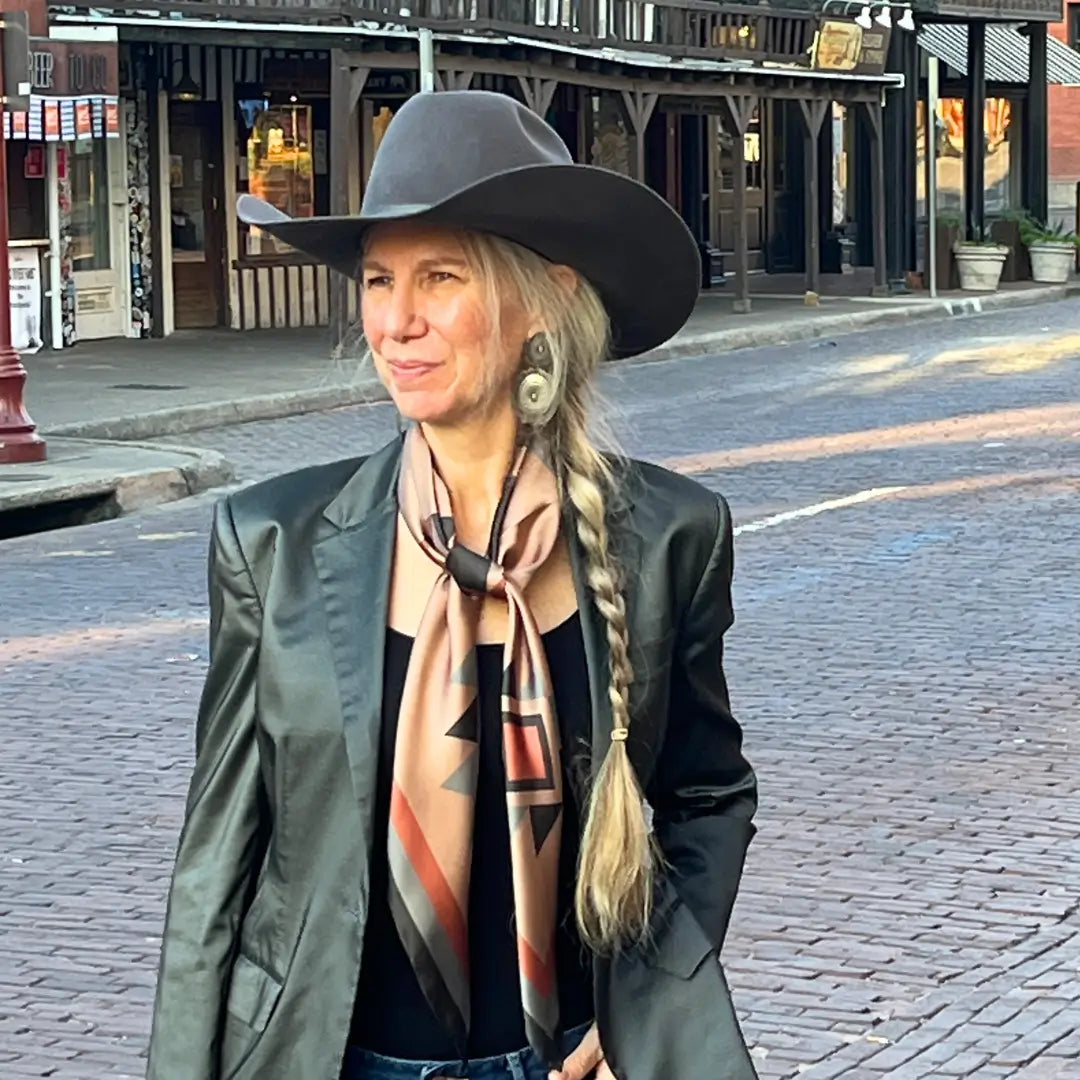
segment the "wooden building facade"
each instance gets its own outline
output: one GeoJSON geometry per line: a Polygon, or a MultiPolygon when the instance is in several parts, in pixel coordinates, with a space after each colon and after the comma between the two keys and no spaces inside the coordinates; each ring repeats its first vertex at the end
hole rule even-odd
{"type": "Polygon", "coordinates": [[[823,241],[832,221],[831,173],[840,114],[866,141],[864,217],[877,290],[886,287],[884,102],[903,79],[885,73],[884,49],[874,36],[845,32],[854,22],[809,11],[682,0],[413,0],[410,5],[309,0],[261,5],[237,0],[112,0],[105,11],[56,6],[50,17],[58,27],[107,23],[117,28],[133,126],[146,132],[143,167],[149,172],[151,282],[144,267],[141,293],[149,314],[138,322],[139,333],[166,334],[179,327],[224,326],[241,330],[330,324],[339,341],[356,316],[356,286],[238,224],[233,208],[239,192],[254,191],[295,215],[356,212],[375,150],[398,106],[415,92],[484,87],[514,95],[554,125],[578,160],[624,171],[652,186],[683,214],[701,247],[703,288],[715,283],[722,264],[739,311],[750,308],[749,276],[756,268],[804,271],[807,291],[819,291],[823,241]]]}

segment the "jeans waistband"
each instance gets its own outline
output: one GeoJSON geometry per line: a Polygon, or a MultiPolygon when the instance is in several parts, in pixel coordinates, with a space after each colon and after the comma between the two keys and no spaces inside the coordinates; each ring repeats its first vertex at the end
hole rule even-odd
{"type": "MultiPolygon", "coordinates": [[[[505,1054],[462,1062],[406,1060],[379,1054],[354,1046],[349,1046],[341,1080],[546,1080],[549,1069],[531,1047],[505,1054]]],[[[591,1025],[587,1023],[567,1031],[562,1037],[564,1053],[569,1054],[579,1043],[591,1025]]]]}

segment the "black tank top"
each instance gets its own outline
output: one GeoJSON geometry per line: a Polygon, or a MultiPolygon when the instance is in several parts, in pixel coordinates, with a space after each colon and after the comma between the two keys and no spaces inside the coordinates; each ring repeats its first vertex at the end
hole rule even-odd
{"type": "MultiPolygon", "coordinates": [[[[472,1059],[510,1053],[527,1044],[521,1007],[515,938],[512,928],[513,906],[509,832],[500,734],[502,645],[483,645],[478,648],[478,665],[481,736],[469,908],[472,1021],[468,1050],[472,1059]]],[[[393,923],[388,901],[388,867],[386,843],[397,719],[413,639],[388,629],[370,899],[362,965],[350,1042],[370,1051],[407,1060],[449,1061],[458,1058],[456,1047],[427,1004],[393,923]]],[[[579,809],[568,785],[565,804],[560,863],[556,960],[562,1024],[564,1031],[593,1018],[591,959],[578,937],[573,915],[573,893],[580,827],[579,809]]],[[[591,718],[588,678],[579,615],[574,616],[543,637],[554,689],[562,739],[564,781],[586,761],[591,718]]]]}

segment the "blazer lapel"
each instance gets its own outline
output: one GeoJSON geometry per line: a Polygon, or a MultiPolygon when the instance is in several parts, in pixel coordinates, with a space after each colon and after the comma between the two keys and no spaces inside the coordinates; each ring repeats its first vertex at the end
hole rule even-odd
{"type": "Polygon", "coordinates": [[[324,535],[316,541],[313,551],[326,614],[328,632],[340,696],[345,741],[355,793],[364,816],[365,831],[370,831],[382,706],[386,626],[396,524],[396,484],[402,444],[396,442],[366,460],[325,511],[324,535]]]}

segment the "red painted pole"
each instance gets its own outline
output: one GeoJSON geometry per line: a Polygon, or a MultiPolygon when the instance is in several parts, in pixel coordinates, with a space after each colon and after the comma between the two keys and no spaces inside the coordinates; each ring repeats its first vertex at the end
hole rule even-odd
{"type": "MultiPolygon", "coordinates": [[[[2,118],[0,114],[0,465],[43,461],[47,454],[46,442],[36,433],[36,427],[23,405],[23,394],[27,373],[16,350],[12,347],[11,332],[8,202],[6,147],[2,118]]],[[[0,28],[0,91],[3,83],[2,32],[0,28]]]]}

